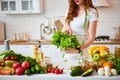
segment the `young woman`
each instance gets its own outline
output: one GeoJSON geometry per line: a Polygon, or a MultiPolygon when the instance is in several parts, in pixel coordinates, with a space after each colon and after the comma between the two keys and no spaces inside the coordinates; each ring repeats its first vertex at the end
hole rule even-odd
{"type": "Polygon", "coordinates": [[[92,2],[92,0],[68,0],[69,4],[69,9],[68,7],[67,15],[65,21],[65,25],[64,23],[63,29],[62,31],[69,34],[73,34],[77,36],[79,40],[83,42],[83,43],[79,49],[75,49],[71,48],[72,49],[66,49],[65,52],[70,54],[79,53],[77,52],[82,51],[84,50],[92,44],[95,38],[96,34],[96,30],[98,19],[98,12],[96,8],[94,6],[92,2]]]}

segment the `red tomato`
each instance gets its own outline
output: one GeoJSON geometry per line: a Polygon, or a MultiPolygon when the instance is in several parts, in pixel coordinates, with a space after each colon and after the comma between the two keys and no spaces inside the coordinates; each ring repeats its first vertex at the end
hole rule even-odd
{"type": "Polygon", "coordinates": [[[56,74],[60,74],[60,69],[55,69],[54,73],[56,74]]]}
{"type": "Polygon", "coordinates": [[[51,73],[53,68],[48,68],[48,73],[51,73]]]}
{"type": "Polygon", "coordinates": [[[16,74],[19,75],[23,75],[24,73],[24,69],[20,67],[18,67],[15,71],[16,74]]]}
{"type": "Polygon", "coordinates": [[[60,71],[60,74],[63,74],[63,69],[58,70],[60,71]]]}
{"type": "Polygon", "coordinates": [[[14,55],[13,57],[12,55],[11,60],[13,60],[14,62],[15,59],[14,55]]]}
{"type": "Polygon", "coordinates": [[[6,60],[11,60],[11,57],[10,56],[6,56],[5,59],[6,60]]]}
{"type": "Polygon", "coordinates": [[[55,73],[55,70],[57,69],[53,68],[52,67],[51,73],[55,73]]]}
{"type": "Polygon", "coordinates": [[[16,69],[16,68],[21,67],[21,64],[19,62],[15,62],[17,63],[14,63],[12,67],[16,69]]]}
{"type": "Polygon", "coordinates": [[[23,69],[27,69],[30,68],[30,63],[26,61],[22,62],[21,66],[23,69]]]}
{"type": "Polygon", "coordinates": [[[0,61],[0,66],[2,66],[2,63],[0,61]]]}

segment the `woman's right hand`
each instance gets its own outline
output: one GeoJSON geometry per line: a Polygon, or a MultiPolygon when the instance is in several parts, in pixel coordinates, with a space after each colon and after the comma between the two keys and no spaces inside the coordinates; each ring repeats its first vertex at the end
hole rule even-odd
{"type": "Polygon", "coordinates": [[[64,24],[63,27],[62,32],[69,34],[72,34],[72,30],[70,26],[68,24],[64,24]]]}

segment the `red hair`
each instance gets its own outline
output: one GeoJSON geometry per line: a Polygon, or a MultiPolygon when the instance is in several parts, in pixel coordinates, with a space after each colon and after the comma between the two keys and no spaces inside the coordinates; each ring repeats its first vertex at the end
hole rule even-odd
{"type": "MultiPolygon", "coordinates": [[[[65,23],[66,21],[69,25],[70,23],[70,21],[74,19],[73,18],[77,16],[77,12],[76,12],[78,8],[78,5],[73,1],[75,0],[68,0],[69,4],[68,14],[65,20],[65,23]]],[[[85,12],[87,16],[87,10],[90,8],[96,9],[94,10],[97,12],[97,16],[98,16],[98,12],[96,8],[94,6],[92,2],[92,0],[83,0],[85,12]]]]}

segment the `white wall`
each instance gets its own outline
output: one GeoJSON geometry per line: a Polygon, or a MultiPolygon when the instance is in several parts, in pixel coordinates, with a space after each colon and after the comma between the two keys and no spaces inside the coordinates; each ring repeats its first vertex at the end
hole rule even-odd
{"type": "MultiPolygon", "coordinates": [[[[30,35],[31,39],[40,39],[40,32],[39,28],[41,23],[43,23],[47,25],[47,21],[45,17],[44,19],[44,16],[50,17],[51,21],[52,20],[51,24],[55,18],[55,20],[59,18],[61,19],[62,17],[62,20],[65,13],[67,7],[67,3],[66,1],[68,0],[44,0],[44,13],[40,14],[30,14],[14,15],[8,15],[0,14],[0,20],[4,21],[6,24],[6,33],[7,33],[6,35],[8,39],[12,39],[13,33],[16,32],[28,32],[30,35]]],[[[119,10],[120,6],[120,0],[108,0],[110,4],[110,7],[108,8],[98,8],[100,18],[99,16],[99,22],[97,30],[97,35],[108,35],[112,37],[113,36],[112,33],[113,35],[112,28],[114,27],[118,27],[120,24],[120,8],[119,10]]],[[[54,26],[52,23],[51,25],[52,29],[54,26]]]]}

